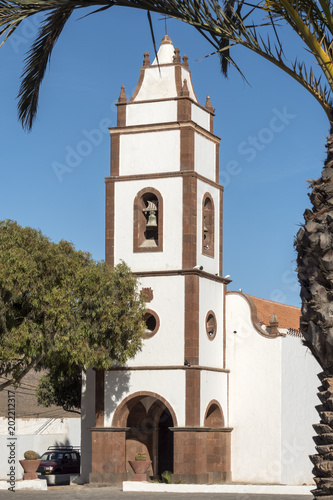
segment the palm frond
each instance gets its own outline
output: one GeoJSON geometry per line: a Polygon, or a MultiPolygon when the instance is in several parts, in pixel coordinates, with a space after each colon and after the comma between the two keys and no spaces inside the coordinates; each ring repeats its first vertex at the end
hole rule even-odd
{"type": "Polygon", "coordinates": [[[44,22],[40,30],[37,38],[29,52],[26,61],[26,65],[22,77],[22,81],[18,96],[19,98],[18,108],[19,112],[19,118],[24,128],[30,130],[33,124],[37,111],[39,94],[41,83],[43,79],[47,65],[50,59],[53,48],[63,28],[73,11],[73,8],[60,7],[60,8],[53,10],[44,22]]]}

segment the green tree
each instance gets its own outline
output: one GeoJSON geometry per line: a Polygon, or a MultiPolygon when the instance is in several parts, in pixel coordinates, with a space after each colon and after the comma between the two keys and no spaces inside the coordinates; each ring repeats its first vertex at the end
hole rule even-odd
{"type": "Polygon", "coordinates": [[[24,127],[31,128],[36,113],[40,85],[55,42],[74,9],[85,7],[95,7],[99,11],[118,5],[139,8],[171,16],[192,25],[212,44],[215,53],[220,54],[222,73],[227,74],[228,65],[232,64],[238,69],[237,63],[231,56],[232,47],[238,45],[254,52],[280,68],[309,91],[322,107],[329,120],[330,133],[327,143],[327,156],[321,178],[310,182],[312,208],[305,211],[305,221],[297,236],[295,244],[298,254],[298,275],[301,286],[302,310],[301,329],[307,345],[323,369],[320,378],[322,382],[320,398],[323,404],[318,407],[320,422],[315,428],[319,434],[316,438],[318,455],[311,457],[315,467],[314,471],[318,487],[314,495],[321,498],[333,496],[333,384],[333,177],[333,121],[332,108],[333,72],[333,17],[331,0],[264,0],[255,4],[242,0],[107,0],[88,0],[82,3],[71,0],[36,0],[32,3],[22,0],[0,0],[0,35],[5,40],[24,19],[36,13],[45,11],[46,15],[37,38],[28,55],[19,94],[19,116],[24,127]],[[300,54],[290,63],[284,52],[290,49],[290,43],[282,39],[288,28],[297,35],[305,48],[313,58],[316,66],[308,67],[300,54]]]}
{"type": "Polygon", "coordinates": [[[47,370],[48,374],[43,377],[38,388],[38,399],[45,404],[62,404],[66,410],[79,406],[81,371],[91,367],[98,369],[109,369],[115,362],[122,363],[134,356],[140,348],[145,329],[143,302],[137,290],[137,282],[124,262],[112,268],[104,262],[95,262],[88,253],[75,250],[72,244],[66,241],[53,243],[39,231],[29,227],[23,228],[13,221],[0,221],[0,375],[8,380],[0,385],[0,391],[12,384],[18,384],[29,370],[47,370]]]}

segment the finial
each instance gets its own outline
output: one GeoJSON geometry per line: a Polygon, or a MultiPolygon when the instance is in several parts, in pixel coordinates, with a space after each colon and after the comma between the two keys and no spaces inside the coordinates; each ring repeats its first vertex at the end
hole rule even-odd
{"type": "Polygon", "coordinates": [[[144,58],[143,65],[145,67],[150,66],[149,53],[147,50],[144,54],[144,58]]]}
{"type": "Polygon", "coordinates": [[[209,111],[214,112],[214,109],[211,102],[210,97],[211,96],[207,95],[205,106],[205,108],[209,111]]]}
{"type": "Polygon", "coordinates": [[[185,54],[183,57],[183,67],[187,69],[189,69],[188,60],[188,56],[185,54]]]}
{"type": "Polygon", "coordinates": [[[125,91],[125,86],[123,85],[121,85],[121,90],[118,100],[119,103],[123,102],[127,102],[127,99],[125,91]]]}
{"type": "Polygon", "coordinates": [[[279,333],[278,330],[278,324],[279,324],[277,316],[274,312],[271,316],[270,321],[270,335],[275,334],[275,335],[279,333]]]}
{"type": "Polygon", "coordinates": [[[172,44],[172,42],[169,36],[167,35],[165,35],[162,40],[161,42],[161,46],[163,44],[172,44]]]}
{"type": "Polygon", "coordinates": [[[185,78],[184,81],[182,88],[180,92],[180,96],[187,97],[191,96],[190,95],[189,90],[187,85],[187,81],[185,78]]]}
{"type": "Polygon", "coordinates": [[[177,47],[174,51],[174,55],[175,54],[173,58],[173,62],[176,63],[181,63],[180,52],[180,51],[177,47]]]}

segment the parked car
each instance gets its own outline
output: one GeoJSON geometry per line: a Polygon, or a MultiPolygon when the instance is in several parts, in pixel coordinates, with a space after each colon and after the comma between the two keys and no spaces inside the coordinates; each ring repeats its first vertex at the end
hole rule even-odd
{"type": "Polygon", "coordinates": [[[50,446],[47,451],[41,457],[41,462],[37,470],[38,473],[43,475],[58,474],[74,474],[80,472],[80,453],[78,448],[70,447],[64,447],[50,446]]]}

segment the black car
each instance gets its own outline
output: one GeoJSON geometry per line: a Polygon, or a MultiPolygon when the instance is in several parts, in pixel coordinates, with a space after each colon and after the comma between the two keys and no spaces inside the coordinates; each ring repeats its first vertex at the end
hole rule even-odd
{"type": "Polygon", "coordinates": [[[70,447],[62,447],[50,446],[47,451],[41,457],[41,462],[37,470],[39,474],[47,475],[54,474],[73,474],[80,473],[80,453],[78,448],[70,447]]]}

